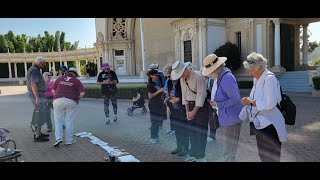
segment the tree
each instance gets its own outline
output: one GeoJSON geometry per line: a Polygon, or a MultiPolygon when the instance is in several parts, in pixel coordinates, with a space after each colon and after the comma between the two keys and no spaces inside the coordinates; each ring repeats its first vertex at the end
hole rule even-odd
{"type": "Polygon", "coordinates": [[[7,51],[7,46],[6,41],[4,36],[0,34],[0,53],[6,53],[7,51]]]}
{"type": "Polygon", "coordinates": [[[219,57],[227,57],[226,66],[227,67],[231,70],[236,70],[240,68],[241,64],[240,53],[238,48],[237,45],[233,44],[230,42],[226,42],[225,44],[221,46],[217,49],[215,50],[214,54],[215,54],[219,57]]]}
{"type": "Polygon", "coordinates": [[[60,42],[61,50],[64,50],[65,48],[65,33],[63,32],[61,32],[60,38],[60,42]]]}
{"type": "Polygon", "coordinates": [[[60,31],[56,31],[54,39],[54,51],[58,51],[59,50],[60,42],[60,31]]]}
{"type": "Polygon", "coordinates": [[[72,45],[71,46],[69,50],[74,50],[78,49],[78,47],[79,41],[77,41],[72,45]]]}
{"type": "Polygon", "coordinates": [[[308,52],[310,53],[314,51],[319,45],[316,41],[312,42],[309,42],[308,45],[308,52]]]}

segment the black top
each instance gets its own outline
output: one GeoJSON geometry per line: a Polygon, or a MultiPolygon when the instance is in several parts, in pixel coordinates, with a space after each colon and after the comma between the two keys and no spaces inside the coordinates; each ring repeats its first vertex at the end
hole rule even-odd
{"type": "MultiPolygon", "coordinates": [[[[119,83],[116,73],[112,70],[109,71],[111,72],[107,72],[103,71],[99,73],[98,77],[97,82],[103,82],[105,80],[109,79],[111,81],[116,80],[118,84],[119,83]]],[[[116,84],[102,84],[101,86],[101,90],[102,94],[116,93],[117,91],[117,89],[116,84]]]]}
{"type": "MultiPolygon", "coordinates": [[[[149,99],[149,103],[148,103],[150,111],[150,112],[154,112],[159,111],[160,107],[164,106],[163,105],[163,99],[161,97],[163,93],[159,93],[159,94],[151,99],[149,99]]],[[[152,93],[152,94],[156,92],[156,91],[161,88],[159,88],[157,87],[155,82],[149,82],[147,85],[148,92],[152,93]]]]}
{"type": "Polygon", "coordinates": [[[31,87],[34,82],[38,85],[37,86],[38,93],[44,94],[45,90],[46,92],[47,87],[46,83],[41,73],[39,68],[35,65],[33,65],[28,69],[27,76],[27,88],[29,92],[29,93],[33,94],[32,88],[31,87]]]}
{"type": "MultiPolygon", "coordinates": [[[[175,91],[175,97],[179,98],[179,101],[177,103],[179,107],[182,107],[182,92],[180,82],[180,77],[177,81],[176,85],[175,86],[176,90],[175,91]]],[[[168,93],[170,96],[170,93],[173,87],[173,84],[171,80],[169,78],[168,80],[168,93]]],[[[168,100],[167,104],[170,108],[171,110],[172,106],[172,102],[171,104],[168,100]]]]}

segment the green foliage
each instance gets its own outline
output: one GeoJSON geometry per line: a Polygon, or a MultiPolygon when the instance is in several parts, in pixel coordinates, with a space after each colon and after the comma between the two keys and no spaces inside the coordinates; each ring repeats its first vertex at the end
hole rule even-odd
{"type": "MultiPolygon", "coordinates": [[[[142,96],[146,99],[148,98],[147,93],[147,89],[146,84],[145,86],[127,87],[118,87],[117,98],[118,99],[132,99],[135,94],[136,91],[141,92],[142,96]]],[[[102,98],[101,92],[101,88],[99,87],[85,87],[85,98],[102,98]]]]}
{"type": "Polygon", "coordinates": [[[56,53],[59,49],[59,45],[61,46],[61,50],[62,50],[66,49],[67,51],[71,50],[75,50],[78,49],[79,41],[77,41],[72,44],[70,42],[66,42],[65,39],[65,34],[64,32],[56,31],[55,35],[50,35],[48,31],[44,31],[44,36],[42,37],[39,33],[37,37],[27,36],[24,34],[15,36],[13,32],[12,31],[8,31],[8,33],[4,35],[4,41],[2,36],[0,33],[0,53],[6,53],[7,51],[7,47],[9,47],[9,50],[12,54],[15,50],[16,53],[23,53],[24,51],[29,52],[46,52],[54,50],[56,53]]]}
{"type": "Polygon", "coordinates": [[[240,54],[239,49],[237,46],[238,45],[233,44],[230,42],[226,42],[225,44],[221,46],[217,49],[215,50],[214,54],[215,54],[219,57],[227,57],[226,66],[227,67],[231,70],[236,70],[240,68],[241,64],[240,54]]]}
{"type": "Polygon", "coordinates": [[[4,36],[0,34],[0,53],[6,53],[7,52],[7,48],[6,41],[4,36]]]}
{"type": "Polygon", "coordinates": [[[253,86],[253,81],[238,81],[237,84],[238,82],[239,89],[251,89],[253,86]]]}
{"type": "Polygon", "coordinates": [[[320,90],[320,76],[316,76],[312,78],[312,79],[314,85],[314,87],[316,90],[320,90]]]}

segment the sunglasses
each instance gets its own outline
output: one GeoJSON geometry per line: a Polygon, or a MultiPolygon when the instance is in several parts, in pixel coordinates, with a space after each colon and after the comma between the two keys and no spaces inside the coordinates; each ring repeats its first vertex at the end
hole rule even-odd
{"type": "Polygon", "coordinates": [[[247,60],[245,61],[249,64],[253,64],[257,62],[251,60],[247,60]]]}

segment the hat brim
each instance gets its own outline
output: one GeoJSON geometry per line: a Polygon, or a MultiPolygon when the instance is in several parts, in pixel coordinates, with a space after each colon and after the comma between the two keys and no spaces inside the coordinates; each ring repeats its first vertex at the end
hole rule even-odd
{"type": "Polygon", "coordinates": [[[184,66],[181,71],[176,73],[177,72],[173,71],[171,72],[171,76],[172,80],[176,80],[180,78],[182,75],[185,69],[190,63],[191,62],[186,62],[185,61],[184,66]]]}
{"type": "Polygon", "coordinates": [[[112,67],[110,66],[108,67],[102,67],[101,70],[111,69],[110,68],[112,67]]]}
{"type": "Polygon", "coordinates": [[[76,74],[78,76],[79,76],[78,73],[72,70],[67,70],[66,73],[72,72],[76,74]]]}
{"type": "Polygon", "coordinates": [[[218,57],[218,61],[212,66],[208,67],[210,68],[203,67],[203,69],[202,69],[201,73],[203,76],[207,76],[215,70],[227,60],[227,58],[225,57],[218,57]]]}

